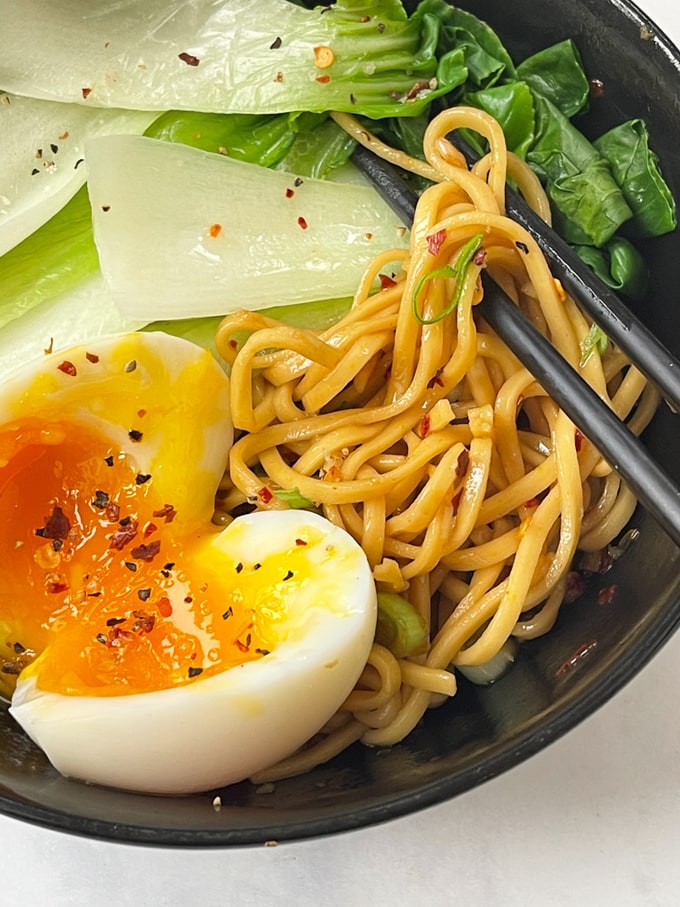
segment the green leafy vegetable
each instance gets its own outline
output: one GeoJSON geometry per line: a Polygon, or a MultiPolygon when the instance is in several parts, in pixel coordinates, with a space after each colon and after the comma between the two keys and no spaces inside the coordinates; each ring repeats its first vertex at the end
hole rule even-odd
{"type": "Polygon", "coordinates": [[[402,596],[392,593],[379,592],[377,596],[378,606],[378,615],[375,639],[377,643],[389,649],[396,658],[403,658],[420,653],[426,648],[428,640],[427,628],[424,619],[410,602],[402,596]]]}
{"type": "Polygon", "coordinates": [[[616,236],[600,249],[590,246],[575,245],[574,249],[579,256],[605,284],[617,291],[624,292],[632,299],[642,299],[647,289],[648,273],[642,254],[627,240],[620,236],[616,236]]]}
{"type": "Polygon", "coordinates": [[[632,213],[613,177],[608,163],[593,146],[550,101],[536,94],[535,99],[536,121],[536,140],[528,155],[527,159],[545,180],[549,198],[560,212],[565,223],[565,229],[573,225],[572,235],[565,236],[569,241],[577,241],[584,236],[591,245],[600,246],[609,240],[623,223],[631,217],[632,213]]]}
{"type": "Polygon", "coordinates": [[[633,220],[626,224],[625,230],[628,235],[639,237],[653,237],[672,231],[677,226],[676,205],[671,193],[660,172],[657,157],[649,145],[649,132],[641,119],[633,119],[614,128],[594,142],[595,147],[609,162],[615,179],[633,213],[633,220]]]}
{"type": "Polygon", "coordinates": [[[98,270],[98,257],[92,233],[90,205],[86,187],[82,187],[62,209],[38,229],[0,258],[0,328],[42,303],[77,285],[82,279],[98,270]]]}
{"type": "MultiPolygon", "coordinates": [[[[503,129],[508,149],[524,159],[532,146],[535,138],[534,129],[535,117],[533,95],[528,85],[520,80],[497,85],[464,95],[463,102],[484,110],[496,119],[503,129]]],[[[480,147],[480,152],[484,150],[480,147]]]]}
{"type": "Polygon", "coordinates": [[[89,16],[74,16],[68,6],[25,0],[16,14],[3,17],[3,54],[0,63],[0,84],[20,94],[103,107],[111,106],[163,111],[178,109],[259,114],[298,111],[347,110],[372,117],[417,115],[436,97],[450,92],[466,75],[458,59],[437,55],[441,24],[437,16],[422,8],[409,18],[401,3],[391,0],[340,0],[332,6],[307,9],[284,0],[236,0],[224,5],[208,0],[145,0],[143,15],[130,15],[128,6],[115,0],[99,0],[95,29],[89,16]],[[101,39],[101,35],[115,35],[115,47],[101,39]],[[116,78],[100,78],[101,73],[115,72],[116,78]]]}
{"type": "Polygon", "coordinates": [[[552,103],[565,116],[570,118],[585,109],[588,103],[590,85],[584,71],[581,59],[575,44],[570,38],[543,50],[524,60],[517,66],[517,77],[527,83],[531,89],[552,103]]]}

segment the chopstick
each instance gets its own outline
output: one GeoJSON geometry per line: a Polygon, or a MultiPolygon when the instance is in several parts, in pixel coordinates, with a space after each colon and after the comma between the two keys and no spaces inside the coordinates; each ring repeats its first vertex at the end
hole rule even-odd
{"type": "MultiPolygon", "coordinates": [[[[489,275],[483,271],[484,297],[477,310],[588,440],[594,445],[611,467],[617,471],[639,500],[676,544],[680,546],[680,487],[652,458],[642,443],[538,330],[489,275]]],[[[379,158],[359,144],[353,154],[353,161],[365,174],[392,208],[410,225],[413,221],[418,196],[405,182],[395,167],[379,158]]],[[[544,225],[543,250],[552,265],[551,240],[546,238],[548,228],[544,225]]],[[[597,292],[593,282],[587,283],[584,277],[583,284],[594,298],[597,292]]],[[[637,356],[627,355],[637,365],[637,356]]]]}
{"type": "MultiPolygon", "coordinates": [[[[550,263],[554,275],[559,278],[565,290],[605,333],[609,338],[657,388],[676,412],[680,412],[680,362],[619,298],[613,290],[592,272],[564,240],[541,219],[518,193],[507,186],[505,202],[507,215],[523,226],[533,237],[550,263]]],[[[450,133],[446,138],[462,152],[469,165],[473,165],[480,157],[459,133],[450,133]]]]}

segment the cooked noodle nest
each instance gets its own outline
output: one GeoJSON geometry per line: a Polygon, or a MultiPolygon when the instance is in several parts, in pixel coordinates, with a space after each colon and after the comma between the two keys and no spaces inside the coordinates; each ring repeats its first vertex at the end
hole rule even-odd
{"type": "Polygon", "coordinates": [[[566,598],[570,569],[578,549],[597,552],[618,535],[637,506],[634,496],[474,309],[482,296],[480,273],[484,267],[606,402],[638,434],[650,421],[659,395],[616,349],[583,356],[590,324],[555,279],[531,235],[503,213],[507,177],[547,221],[550,209],[539,182],[527,165],[506,150],[503,132],[493,119],[477,109],[458,107],[441,113],[429,124],[424,141],[425,163],[385,147],[349,115],[334,115],[342,127],[379,154],[432,180],[418,202],[408,251],[394,250],[379,254],[365,271],[348,315],[322,333],[284,325],[257,313],[241,312],[223,319],[216,346],[231,368],[231,402],[234,425],[240,431],[222,487],[222,518],[245,504],[282,509],[287,503],[261,490],[296,489],[360,542],[371,565],[378,589],[406,596],[428,625],[427,650],[399,659],[376,642],[357,688],[314,743],[254,780],[272,780],[308,770],[358,740],[371,745],[394,745],[412,730],[428,708],[456,694],[456,668],[489,663],[512,637],[532,638],[550,631],[566,598]],[[488,143],[489,153],[470,170],[445,136],[463,127],[477,131],[488,143]],[[232,336],[244,330],[249,338],[235,351],[232,336]]]}

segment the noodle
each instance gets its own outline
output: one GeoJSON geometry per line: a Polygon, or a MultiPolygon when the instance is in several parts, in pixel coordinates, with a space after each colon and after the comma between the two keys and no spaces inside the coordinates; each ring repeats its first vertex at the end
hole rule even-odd
{"type": "Polygon", "coordinates": [[[254,780],[269,780],[308,770],[357,740],[374,745],[392,745],[408,734],[428,709],[456,692],[455,666],[483,665],[496,656],[510,637],[533,638],[551,629],[567,594],[569,572],[578,547],[591,551],[605,547],[622,529],[635,507],[634,496],[474,310],[482,295],[479,273],[484,267],[620,417],[639,433],[652,417],[659,396],[617,350],[583,357],[589,324],[552,275],[535,241],[503,212],[507,174],[546,220],[550,210],[537,178],[521,160],[507,153],[501,128],[482,111],[460,107],[441,113],[429,126],[423,143],[427,164],[385,147],[346,113],[334,117],[355,138],[387,158],[434,181],[418,202],[409,252],[383,252],[366,271],[348,315],[323,333],[288,327],[256,314],[242,313],[224,318],[217,336],[218,350],[231,363],[233,419],[241,435],[231,451],[230,474],[223,484],[224,509],[231,510],[246,502],[263,509],[288,506],[261,489],[296,489],[362,544],[380,591],[403,594],[421,616],[430,637],[425,650],[399,658],[375,643],[362,677],[336,717],[308,747],[254,780]],[[477,130],[488,142],[490,151],[471,171],[444,136],[460,128],[477,130]],[[233,350],[232,336],[245,329],[251,333],[239,351],[233,350]]]}

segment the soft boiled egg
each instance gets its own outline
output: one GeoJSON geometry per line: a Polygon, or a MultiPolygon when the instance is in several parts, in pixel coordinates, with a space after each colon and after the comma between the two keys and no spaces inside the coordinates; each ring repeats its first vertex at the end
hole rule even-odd
{"type": "Polygon", "coordinates": [[[364,668],[376,628],[376,596],[370,568],[361,548],[349,535],[314,513],[287,509],[240,516],[222,531],[212,523],[214,500],[232,442],[227,377],[209,353],[186,341],[158,333],[113,336],[45,358],[6,381],[0,395],[0,689],[12,702],[10,712],[62,774],[89,782],[143,792],[177,794],[211,790],[244,779],[295,751],[315,734],[341,705],[364,668]]]}

